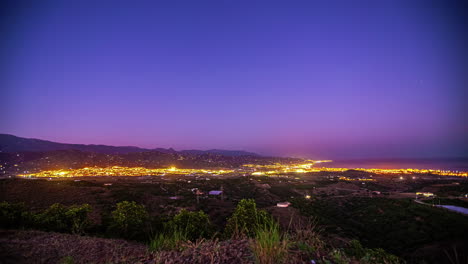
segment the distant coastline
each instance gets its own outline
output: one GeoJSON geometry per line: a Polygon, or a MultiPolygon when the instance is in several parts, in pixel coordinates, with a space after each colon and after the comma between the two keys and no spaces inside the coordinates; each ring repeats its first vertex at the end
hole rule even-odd
{"type": "Polygon", "coordinates": [[[397,158],[391,159],[387,158],[385,159],[366,159],[344,160],[335,160],[329,163],[323,164],[323,167],[334,167],[359,168],[398,169],[402,168],[427,169],[443,170],[460,171],[468,171],[468,158],[427,158],[421,159],[411,158],[405,159],[401,158],[397,158]]]}

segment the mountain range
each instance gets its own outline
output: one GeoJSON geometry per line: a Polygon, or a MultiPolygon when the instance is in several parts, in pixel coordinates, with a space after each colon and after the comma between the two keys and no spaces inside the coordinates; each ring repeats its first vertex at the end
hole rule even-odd
{"type": "Polygon", "coordinates": [[[132,146],[117,146],[86,144],[73,144],[61,143],[44,140],[29,138],[18,137],[10,134],[0,134],[0,152],[8,153],[21,152],[44,152],[62,150],[77,150],[87,152],[92,152],[106,154],[123,154],[155,151],[164,153],[195,154],[215,154],[227,156],[260,156],[259,154],[240,150],[222,150],[218,149],[204,150],[185,150],[177,151],[171,148],[166,149],[164,148],[159,148],[151,149],[132,146]]]}

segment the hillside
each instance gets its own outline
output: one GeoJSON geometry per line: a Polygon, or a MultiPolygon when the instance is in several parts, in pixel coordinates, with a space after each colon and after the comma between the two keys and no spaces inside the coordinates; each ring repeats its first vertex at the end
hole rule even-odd
{"type": "Polygon", "coordinates": [[[21,152],[42,152],[62,150],[77,150],[87,152],[92,152],[106,154],[123,154],[155,151],[163,153],[171,153],[194,154],[215,154],[227,156],[259,156],[258,154],[239,150],[222,150],[218,149],[206,150],[187,150],[177,151],[171,148],[168,149],[162,148],[149,149],[132,146],[116,146],[85,144],[75,144],[61,143],[44,140],[18,137],[13,135],[5,134],[0,134],[0,151],[8,153],[21,152]]]}

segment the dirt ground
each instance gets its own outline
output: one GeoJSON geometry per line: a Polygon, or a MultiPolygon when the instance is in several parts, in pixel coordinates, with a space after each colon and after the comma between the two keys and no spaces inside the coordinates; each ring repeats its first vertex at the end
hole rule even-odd
{"type": "Polygon", "coordinates": [[[150,264],[163,263],[169,264],[182,263],[222,263],[231,264],[253,263],[253,258],[247,240],[209,241],[203,241],[196,243],[187,243],[183,251],[165,251],[154,253],[148,253],[146,245],[117,239],[107,239],[49,232],[35,231],[0,230],[0,263],[4,264],[55,263],[73,263],[77,264],[84,263],[146,263],[150,264]]]}

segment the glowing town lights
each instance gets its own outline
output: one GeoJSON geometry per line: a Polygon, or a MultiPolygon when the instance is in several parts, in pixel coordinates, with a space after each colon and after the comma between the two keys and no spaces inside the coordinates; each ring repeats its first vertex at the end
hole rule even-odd
{"type": "MultiPolygon", "coordinates": [[[[296,173],[333,172],[344,172],[350,170],[362,171],[374,174],[394,174],[398,175],[419,174],[431,174],[445,176],[451,176],[468,177],[468,172],[464,172],[443,170],[419,169],[381,169],[349,168],[336,168],[318,167],[314,167],[314,164],[325,162],[331,162],[329,161],[316,161],[310,160],[305,163],[295,163],[281,164],[277,163],[268,165],[252,164],[246,164],[242,166],[256,170],[251,175],[263,175],[267,174],[271,175],[278,174],[296,173]]],[[[372,179],[358,179],[361,181],[372,181],[372,179]]],[[[398,179],[405,180],[402,176],[398,179]]]]}
{"type": "MultiPolygon", "coordinates": [[[[303,174],[307,173],[330,172],[339,173],[351,170],[367,172],[373,174],[388,174],[397,176],[401,180],[406,179],[401,175],[422,174],[430,174],[444,176],[449,176],[468,177],[468,172],[451,171],[443,170],[417,169],[376,169],[354,168],[338,168],[314,167],[315,164],[320,162],[309,160],[304,163],[290,163],[282,164],[278,163],[266,165],[254,164],[246,164],[235,171],[239,173],[248,174],[255,176],[262,176],[266,175],[270,176],[299,173],[303,174]]],[[[87,167],[79,169],[57,170],[42,171],[37,173],[26,173],[17,175],[21,177],[69,177],[92,176],[138,176],[175,174],[179,175],[200,174],[222,175],[223,174],[234,173],[234,170],[222,169],[180,169],[175,167],[152,169],[141,167],[128,167],[114,166],[112,167],[87,167]]],[[[375,181],[371,178],[361,178],[353,179],[343,176],[338,179],[348,181],[375,181]]],[[[330,161],[319,161],[322,163],[330,161]]],[[[412,179],[417,179],[413,175],[412,179]]]]}
{"type": "Polygon", "coordinates": [[[310,195],[306,195],[305,198],[306,199],[311,199],[311,196],[310,195]]]}
{"type": "Polygon", "coordinates": [[[340,179],[338,180],[351,181],[375,181],[375,179],[365,178],[359,178],[355,179],[347,177],[342,176],[338,178],[340,179]]]}
{"type": "Polygon", "coordinates": [[[417,192],[416,194],[417,196],[432,197],[434,196],[434,194],[429,192],[417,192]]]}
{"type": "Polygon", "coordinates": [[[145,168],[141,167],[128,167],[112,166],[114,167],[97,168],[99,167],[91,168],[86,168],[70,170],[54,170],[44,171],[36,173],[24,174],[18,175],[21,177],[70,177],[93,176],[141,176],[154,175],[177,174],[181,175],[186,174],[221,174],[232,173],[232,170],[217,170],[195,169],[179,169],[175,167],[168,168],[152,169],[145,168]]]}

